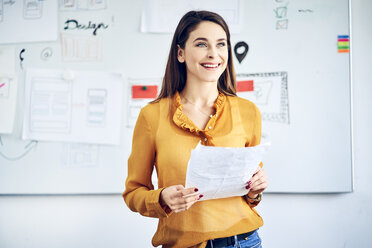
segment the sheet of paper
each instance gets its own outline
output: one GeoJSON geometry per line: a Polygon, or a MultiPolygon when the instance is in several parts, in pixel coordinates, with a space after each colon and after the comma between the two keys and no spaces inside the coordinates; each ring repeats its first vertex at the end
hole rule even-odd
{"type": "Polygon", "coordinates": [[[35,69],[29,69],[26,74],[26,88],[25,92],[26,100],[23,134],[24,139],[74,142],[98,144],[120,144],[120,133],[122,106],[123,81],[121,74],[104,72],[84,71],[41,70],[35,69]]]}
{"type": "Polygon", "coordinates": [[[268,143],[252,147],[233,148],[223,147],[218,147],[204,146],[200,144],[191,152],[191,156],[188,164],[185,187],[195,187],[199,189],[198,194],[203,194],[203,198],[200,200],[205,200],[230,197],[235,196],[241,196],[247,194],[248,190],[245,188],[249,179],[250,179],[258,167],[264,155],[267,151],[270,145],[268,143]]]}
{"type": "Polygon", "coordinates": [[[139,114],[142,107],[146,106],[150,102],[156,99],[159,92],[161,86],[162,78],[128,78],[127,101],[128,101],[126,113],[127,117],[127,127],[134,127],[139,114]]]}
{"type": "Polygon", "coordinates": [[[12,133],[14,124],[14,120],[16,111],[17,97],[17,79],[15,76],[15,51],[14,47],[5,47],[0,49],[0,121],[0,133],[12,133]]]}
{"type": "Polygon", "coordinates": [[[141,27],[141,32],[169,33],[173,33],[179,21],[184,14],[191,10],[206,10],[218,13],[224,18],[228,25],[231,33],[239,33],[240,31],[242,10],[240,0],[224,1],[226,0],[203,0],[205,1],[193,0],[186,1],[180,0],[147,0],[142,14],[141,27]]]}
{"type": "Polygon", "coordinates": [[[56,41],[58,37],[58,1],[46,0],[42,1],[38,0],[8,1],[4,0],[0,0],[0,43],[13,43],[28,42],[51,41],[56,41]]]}

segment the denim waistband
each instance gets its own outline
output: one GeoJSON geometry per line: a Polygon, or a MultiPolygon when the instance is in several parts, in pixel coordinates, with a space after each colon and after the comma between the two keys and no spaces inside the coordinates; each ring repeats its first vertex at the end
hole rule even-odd
{"type": "Polygon", "coordinates": [[[215,239],[211,240],[208,241],[206,248],[216,248],[229,246],[235,244],[235,236],[237,237],[237,241],[239,241],[245,239],[257,231],[255,230],[250,232],[249,232],[233,236],[222,238],[215,239]]]}

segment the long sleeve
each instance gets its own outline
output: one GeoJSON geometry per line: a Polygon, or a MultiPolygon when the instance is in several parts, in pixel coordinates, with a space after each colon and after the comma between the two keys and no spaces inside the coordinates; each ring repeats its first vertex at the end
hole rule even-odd
{"type": "Polygon", "coordinates": [[[133,135],[132,150],[131,154],[128,160],[128,175],[126,181],[126,187],[123,195],[125,202],[132,211],[138,212],[142,215],[146,216],[159,218],[168,216],[159,203],[159,199],[162,188],[155,190],[151,180],[151,178],[154,166],[156,153],[154,135],[151,126],[146,118],[146,109],[142,109],[137,120],[133,135]]]}
{"type": "MultiPolygon", "coordinates": [[[[254,146],[259,145],[261,141],[262,129],[262,122],[260,110],[259,111],[258,107],[253,104],[252,105],[252,110],[249,114],[245,113],[248,118],[245,119],[251,123],[250,128],[246,128],[246,133],[248,129],[250,133],[249,135],[249,132],[246,136],[250,138],[247,141],[245,146],[254,146]]],[[[251,208],[257,207],[256,206],[261,202],[259,201],[252,203],[247,199],[246,195],[243,197],[248,204],[251,208]]],[[[262,169],[263,164],[261,161],[259,165],[262,169]]]]}

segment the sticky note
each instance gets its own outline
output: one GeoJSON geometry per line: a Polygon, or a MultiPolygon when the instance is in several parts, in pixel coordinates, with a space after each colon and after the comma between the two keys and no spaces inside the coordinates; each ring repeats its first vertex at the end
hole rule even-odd
{"type": "Polygon", "coordinates": [[[338,49],[338,53],[349,53],[350,44],[349,41],[349,36],[347,35],[338,35],[337,45],[338,49]]]}
{"type": "Polygon", "coordinates": [[[247,80],[243,81],[238,81],[237,84],[237,92],[245,92],[254,91],[254,84],[253,80],[247,80]]]}
{"type": "Polygon", "coordinates": [[[154,99],[157,97],[158,87],[157,85],[133,85],[132,88],[132,99],[154,99]]]}

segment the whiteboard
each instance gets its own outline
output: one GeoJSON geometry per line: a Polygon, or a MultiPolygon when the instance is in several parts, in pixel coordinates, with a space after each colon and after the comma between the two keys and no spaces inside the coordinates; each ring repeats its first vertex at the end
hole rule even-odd
{"type": "MultiPolygon", "coordinates": [[[[340,52],[339,36],[349,36],[349,4],[347,0],[312,1],[269,0],[261,1],[239,1],[241,12],[241,32],[232,35],[232,46],[243,40],[249,45],[248,53],[240,63],[234,55],[234,63],[238,80],[253,81],[255,92],[239,92],[240,96],[256,101],[263,118],[263,140],[272,142],[271,149],[263,161],[270,181],[268,192],[320,193],[331,192],[352,192],[351,84],[350,79],[350,52],[340,52]],[[257,98],[264,93],[266,98],[257,98]]],[[[86,71],[114,72],[123,74],[123,91],[122,107],[120,145],[107,145],[21,140],[25,101],[25,95],[22,90],[18,91],[18,101],[14,131],[11,135],[1,135],[0,150],[0,194],[89,194],[122,193],[127,173],[126,163],[130,153],[134,118],[139,108],[146,100],[132,101],[131,86],[137,82],[150,86],[158,85],[163,74],[172,37],[172,33],[140,33],[142,13],[145,1],[98,1],[95,6],[93,1],[63,1],[77,6],[59,5],[59,38],[57,42],[30,43],[16,43],[16,72],[19,89],[24,89],[24,77],[28,68],[86,71]],[[24,48],[23,61],[19,60],[18,55],[24,48]]]]}

